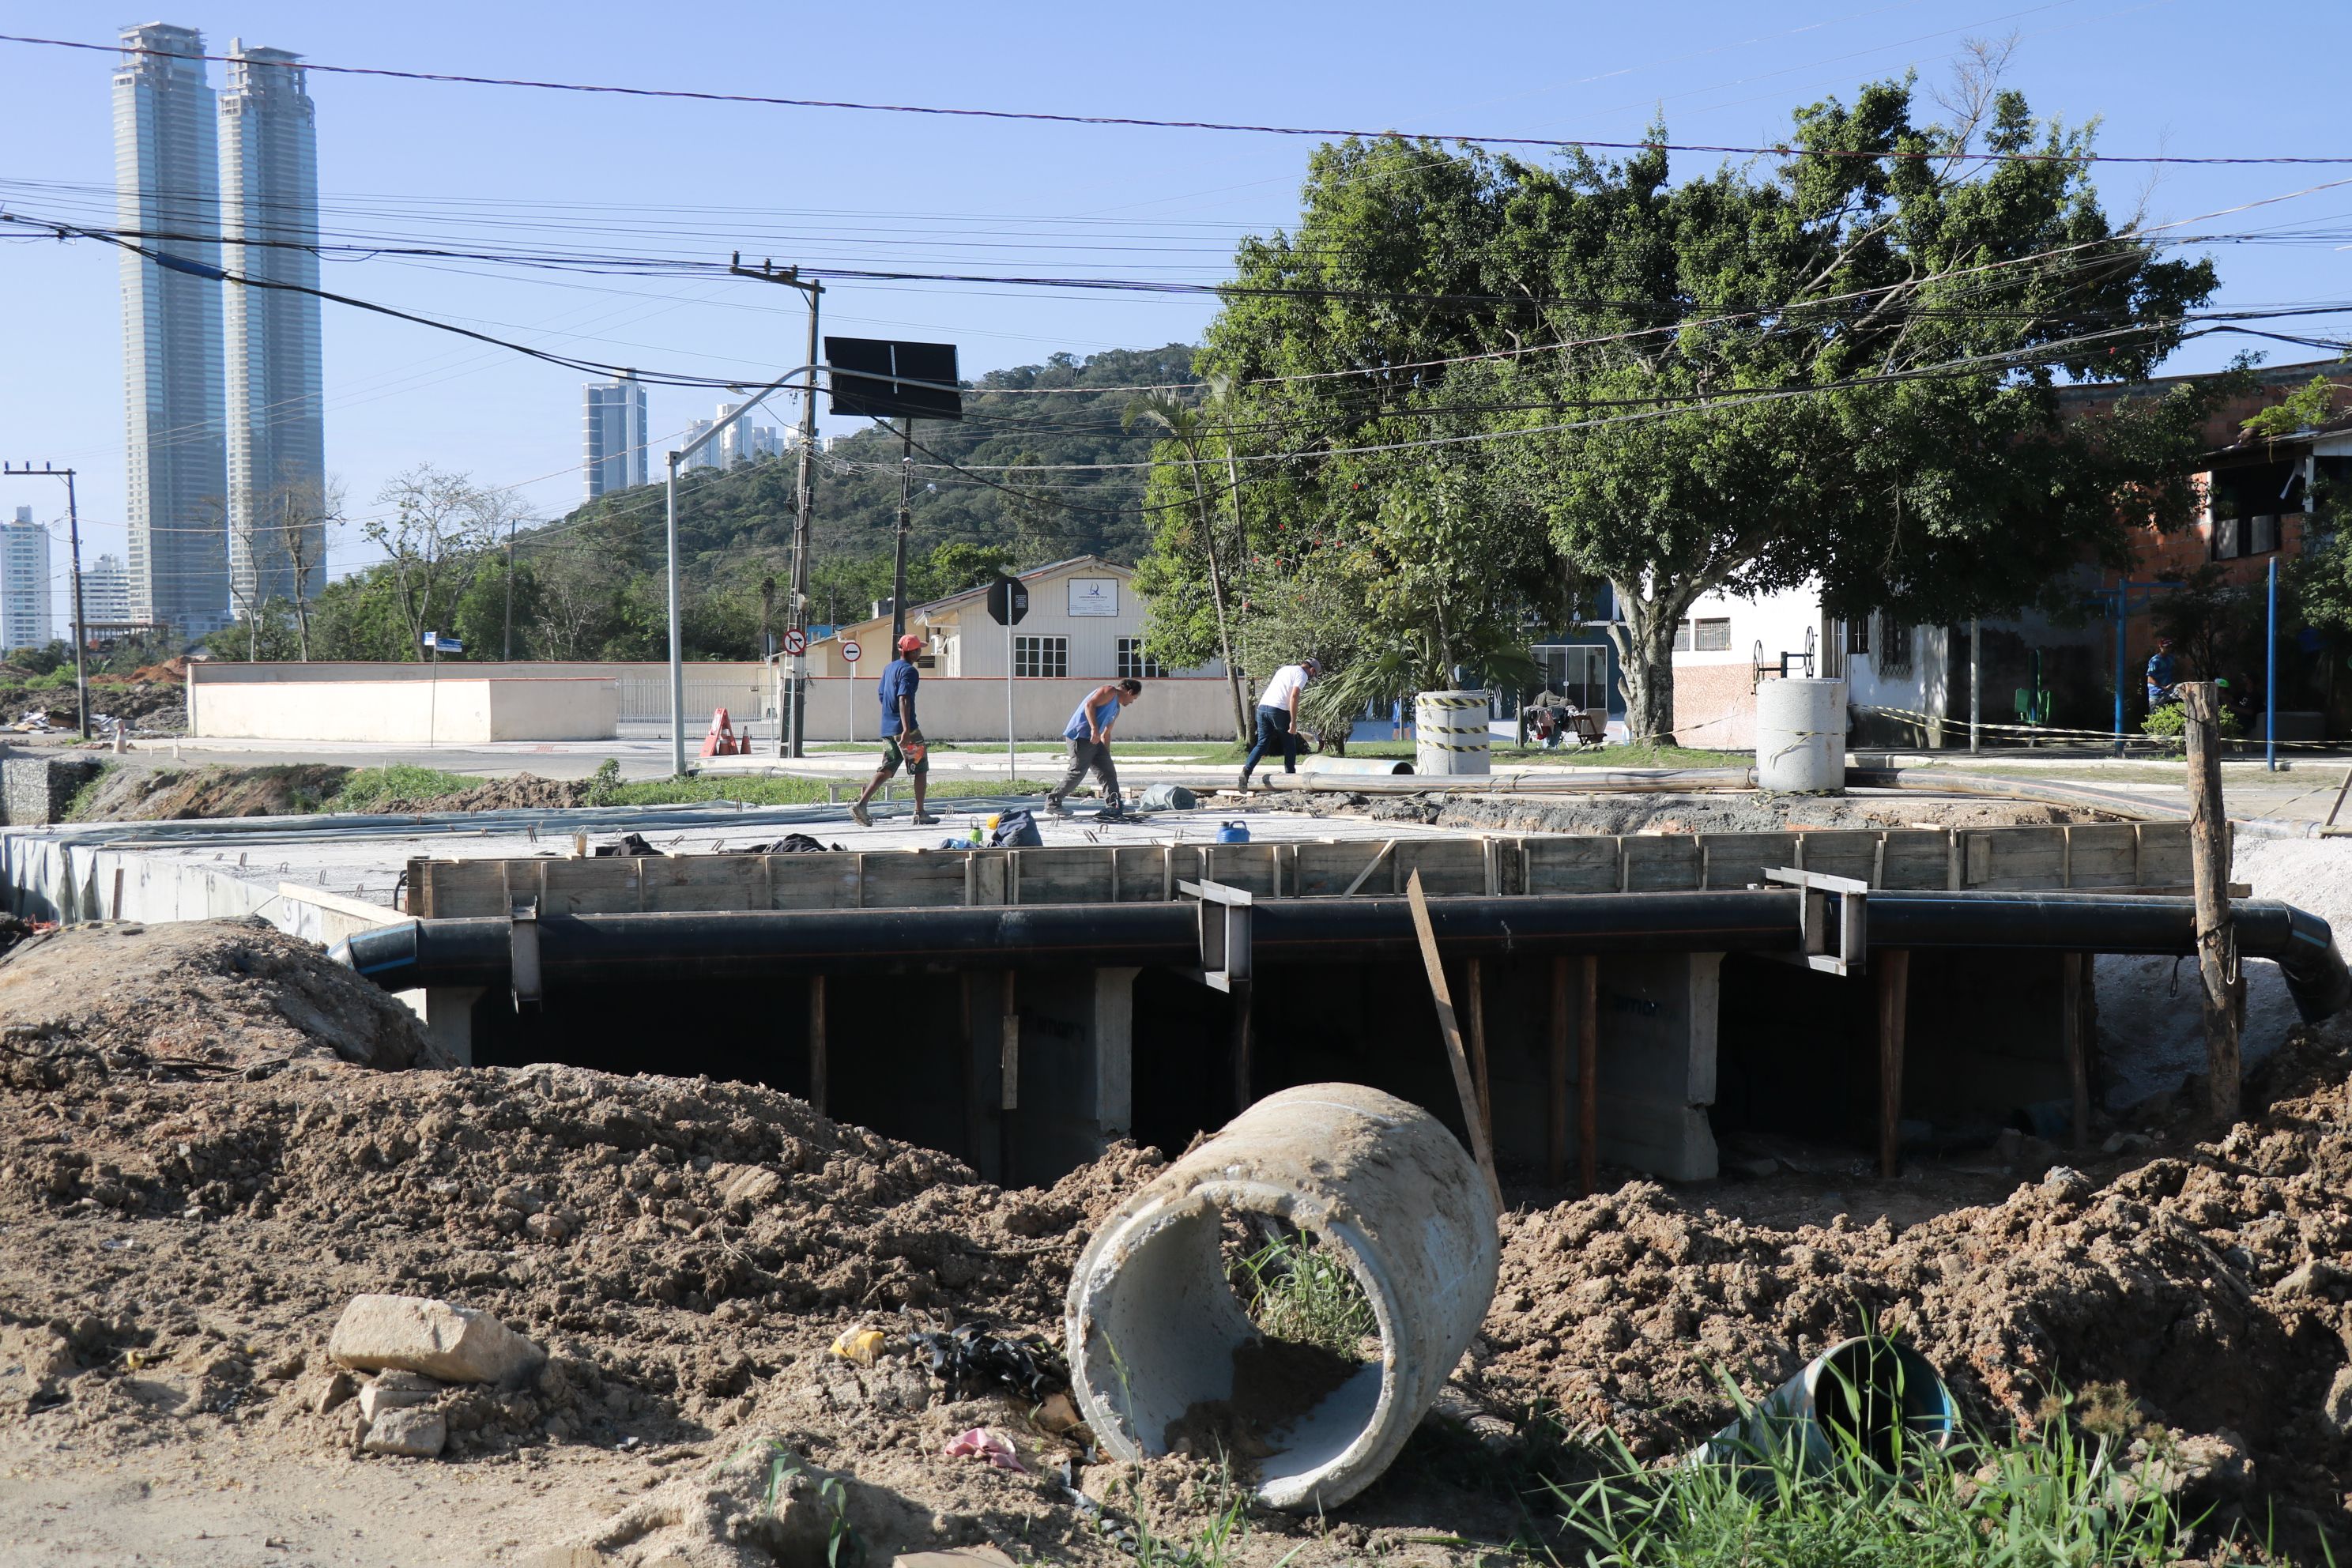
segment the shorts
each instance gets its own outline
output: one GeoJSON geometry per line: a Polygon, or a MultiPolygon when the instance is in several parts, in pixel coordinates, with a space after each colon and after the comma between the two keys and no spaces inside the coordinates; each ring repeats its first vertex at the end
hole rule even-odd
{"type": "MultiPolygon", "coordinates": [[[[927,776],[929,768],[927,752],[909,760],[902,751],[899,736],[885,736],[883,740],[883,753],[880,772],[887,777],[897,773],[903,766],[910,776],[927,776]]],[[[923,744],[919,730],[908,732],[904,739],[919,747],[923,744]]]]}

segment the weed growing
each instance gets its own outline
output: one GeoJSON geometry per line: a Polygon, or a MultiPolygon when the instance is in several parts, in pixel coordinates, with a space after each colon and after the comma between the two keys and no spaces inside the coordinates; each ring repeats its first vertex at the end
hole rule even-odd
{"type": "Polygon", "coordinates": [[[1379,1332],[1373,1309],[1343,1257],[1304,1235],[1280,1235],[1237,1261],[1234,1281],[1253,1323],[1269,1338],[1318,1346],[1352,1360],[1361,1358],[1361,1341],[1379,1332]]]}
{"type": "Polygon", "coordinates": [[[326,810],[341,813],[372,813],[394,801],[421,801],[453,795],[478,786],[483,779],[407,764],[356,769],[345,781],[340,792],[322,806],[326,810]]]}

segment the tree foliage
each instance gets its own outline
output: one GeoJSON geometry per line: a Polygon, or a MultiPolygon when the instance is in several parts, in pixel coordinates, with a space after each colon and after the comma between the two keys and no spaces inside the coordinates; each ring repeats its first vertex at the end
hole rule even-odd
{"type": "MultiPolygon", "coordinates": [[[[2121,559],[2128,521],[2185,521],[2204,395],[2120,399],[2088,418],[2069,414],[2063,384],[2141,378],[2181,339],[2180,315],[2213,289],[2209,265],[2169,260],[2107,219],[2089,178],[2089,134],[2035,118],[1987,65],[1949,100],[1947,121],[1920,123],[1907,79],[1799,109],[1785,156],[1674,183],[1663,151],[1607,163],[1574,151],[1553,165],[1400,139],[1330,143],[1312,155],[1298,227],[1246,242],[1200,363],[1243,389],[1231,428],[1276,456],[1249,470],[1272,522],[1251,540],[1278,582],[1330,577],[1354,623],[1323,629],[1332,646],[1423,649],[1412,679],[1430,683],[1554,619],[1591,582],[1612,586],[1635,739],[1661,737],[1670,725],[1674,628],[1703,593],[1753,595],[1818,580],[1832,609],[1926,621],[2012,610],[2084,557],[2121,559]],[[1988,163],[1977,153],[2041,154],[1988,163]]],[[[1181,552],[1164,548],[1147,564],[1170,587],[1185,574],[1181,552]]],[[[1158,637],[1182,642],[1181,597],[1158,637]]]]}

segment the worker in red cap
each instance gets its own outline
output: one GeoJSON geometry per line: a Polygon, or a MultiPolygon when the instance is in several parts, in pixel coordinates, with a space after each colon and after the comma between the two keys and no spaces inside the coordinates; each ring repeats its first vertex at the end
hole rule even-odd
{"type": "Polygon", "coordinates": [[[932,826],[939,820],[925,812],[928,767],[927,752],[915,710],[920,677],[914,657],[925,647],[923,638],[911,633],[901,637],[897,644],[898,657],[887,666],[878,686],[883,746],[881,763],[849,813],[860,826],[872,826],[866,802],[904,766],[913,782],[915,806],[913,825],[932,826]]]}

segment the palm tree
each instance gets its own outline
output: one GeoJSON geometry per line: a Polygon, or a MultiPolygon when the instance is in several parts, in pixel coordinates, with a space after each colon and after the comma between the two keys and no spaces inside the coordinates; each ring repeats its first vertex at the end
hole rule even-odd
{"type": "Polygon", "coordinates": [[[1250,726],[1230,637],[1223,574],[1208,500],[1201,479],[1199,449],[1204,432],[1202,412],[1164,391],[1155,391],[1133,399],[1125,411],[1122,426],[1131,429],[1139,419],[1160,426],[1183,453],[1191,479],[1218,629],[1220,648],[1233,701],[1237,740],[1246,742],[1250,737],[1250,726]]]}

